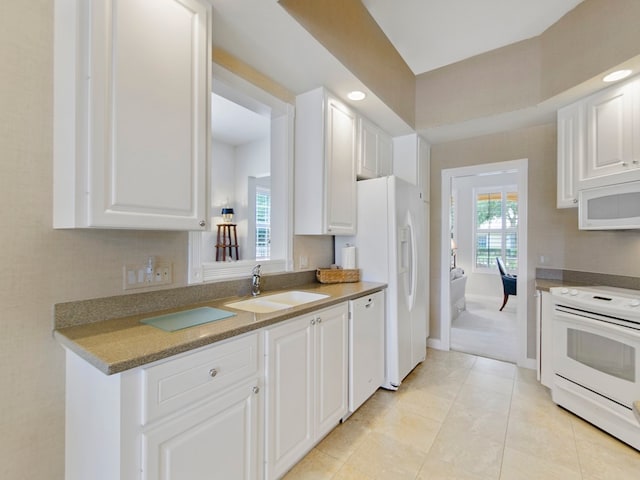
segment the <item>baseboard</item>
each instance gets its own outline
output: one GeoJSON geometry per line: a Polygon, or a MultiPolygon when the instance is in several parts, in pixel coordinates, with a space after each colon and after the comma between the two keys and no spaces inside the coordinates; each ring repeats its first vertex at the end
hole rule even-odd
{"type": "Polygon", "coordinates": [[[428,339],[427,340],[427,346],[434,349],[447,351],[450,349],[448,348],[444,348],[441,339],[430,338],[428,339]]]}
{"type": "Polygon", "coordinates": [[[537,369],[537,363],[536,359],[528,358],[526,358],[523,364],[518,364],[519,367],[535,370],[537,369]]]}

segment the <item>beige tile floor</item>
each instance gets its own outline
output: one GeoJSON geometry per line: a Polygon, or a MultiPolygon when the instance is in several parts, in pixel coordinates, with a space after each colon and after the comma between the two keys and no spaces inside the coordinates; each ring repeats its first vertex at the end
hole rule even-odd
{"type": "Polygon", "coordinates": [[[640,453],[555,405],[551,400],[549,391],[538,383],[532,370],[518,368],[512,364],[457,352],[445,352],[429,349],[426,361],[415,369],[405,380],[397,392],[379,390],[344,423],[338,426],[285,476],[286,480],[346,479],[357,480],[447,479],[478,480],[482,479],[607,480],[640,479],[640,453]]]}

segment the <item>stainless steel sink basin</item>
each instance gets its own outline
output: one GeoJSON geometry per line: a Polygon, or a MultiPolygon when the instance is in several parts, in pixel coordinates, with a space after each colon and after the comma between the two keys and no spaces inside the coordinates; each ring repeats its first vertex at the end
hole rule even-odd
{"type": "Polygon", "coordinates": [[[225,306],[241,310],[257,313],[269,313],[289,308],[329,297],[328,295],[302,291],[289,291],[277,294],[267,295],[236,302],[225,304],[225,306]]]}

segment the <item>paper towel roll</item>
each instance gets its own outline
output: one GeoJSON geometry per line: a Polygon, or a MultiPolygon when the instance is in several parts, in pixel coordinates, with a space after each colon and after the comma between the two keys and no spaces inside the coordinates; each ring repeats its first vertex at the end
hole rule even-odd
{"type": "Polygon", "coordinates": [[[356,269],[356,247],[348,244],[342,248],[342,263],[341,265],[343,269],[356,269]]]}

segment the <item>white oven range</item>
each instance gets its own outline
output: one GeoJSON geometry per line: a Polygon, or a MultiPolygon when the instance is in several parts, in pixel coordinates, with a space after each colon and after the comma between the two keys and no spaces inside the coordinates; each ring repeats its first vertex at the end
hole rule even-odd
{"type": "Polygon", "coordinates": [[[554,379],[552,387],[553,401],[640,451],[640,425],[633,413],[633,402],[640,400],[640,291],[601,286],[572,288],[554,287],[550,289],[554,304],[552,324],[553,338],[553,361],[554,379]]]}

